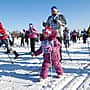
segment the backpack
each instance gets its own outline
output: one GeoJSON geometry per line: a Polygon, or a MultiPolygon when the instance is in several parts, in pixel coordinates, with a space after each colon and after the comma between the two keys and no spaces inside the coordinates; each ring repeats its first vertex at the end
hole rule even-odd
{"type": "Polygon", "coordinates": [[[64,15],[60,14],[59,15],[59,19],[63,25],[66,25],[67,23],[65,18],[64,15]]]}

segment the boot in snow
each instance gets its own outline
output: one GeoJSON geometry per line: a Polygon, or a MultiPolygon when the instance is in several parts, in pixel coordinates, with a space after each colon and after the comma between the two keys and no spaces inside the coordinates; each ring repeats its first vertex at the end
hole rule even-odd
{"type": "Polygon", "coordinates": [[[14,59],[17,59],[19,55],[16,51],[13,51],[13,52],[15,55],[14,59]]]}

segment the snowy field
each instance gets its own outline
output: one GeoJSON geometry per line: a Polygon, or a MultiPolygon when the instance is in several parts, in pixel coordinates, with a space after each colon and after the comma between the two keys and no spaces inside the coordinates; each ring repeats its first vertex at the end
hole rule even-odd
{"type": "MultiPolygon", "coordinates": [[[[29,53],[30,51],[30,49],[21,47],[15,47],[13,48],[20,54],[19,58],[14,60],[13,57],[15,56],[12,53],[8,55],[4,53],[6,51],[2,48],[0,48],[0,90],[90,90],[90,66],[89,66],[86,68],[83,67],[88,63],[90,63],[90,37],[87,41],[87,43],[85,44],[82,43],[82,40],[79,41],[75,44],[74,45],[71,41],[70,44],[70,48],[67,49],[67,51],[64,47],[64,44],[62,47],[62,56],[63,54],[62,66],[64,70],[64,72],[63,76],[59,79],[55,76],[57,76],[53,67],[52,68],[52,73],[50,68],[48,75],[49,73],[47,80],[40,82],[39,81],[39,76],[43,60],[42,55],[35,57],[32,58],[29,53]],[[12,63],[13,62],[15,63],[12,63]]],[[[38,43],[36,43],[36,49],[41,45],[38,43]]],[[[20,42],[18,40],[15,44],[18,46],[20,42]]]]}

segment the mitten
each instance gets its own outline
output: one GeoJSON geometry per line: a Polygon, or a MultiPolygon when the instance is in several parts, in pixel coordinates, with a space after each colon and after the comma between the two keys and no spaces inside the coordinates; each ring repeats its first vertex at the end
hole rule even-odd
{"type": "Polygon", "coordinates": [[[52,47],[49,47],[48,50],[48,52],[51,52],[52,51],[52,47]]]}

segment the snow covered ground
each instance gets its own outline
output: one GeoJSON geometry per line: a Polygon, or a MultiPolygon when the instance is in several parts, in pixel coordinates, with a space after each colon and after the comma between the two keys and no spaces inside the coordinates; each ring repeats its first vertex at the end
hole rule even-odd
{"type": "MultiPolygon", "coordinates": [[[[9,54],[9,58],[8,55],[3,52],[6,51],[2,48],[0,48],[0,90],[90,90],[90,67],[89,65],[86,69],[82,68],[88,63],[90,63],[90,37],[87,41],[87,43],[85,44],[82,43],[82,40],[79,41],[75,44],[74,45],[71,41],[70,44],[70,49],[69,47],[66,51],[63,44],[62,51],[63,49],[62,56],[63,54],[62,66],[64,70],[64,72],[63,76],[59,79],[55,77],[57,76],[53,67],[52,74],[50,70],[49,71],[49,76],[47,80],[45,81],[39,82],[39,77],[40,71],[42,64],[43,61],[42,54],[40,56],[34,57],[32,58],[29,53],[31,51],[27,49],[29,48],[18,47],[14,47],[15,51],[16,49],[19,54],[20,54],[19,58],[15,60],[13,59],[14,55],[13,54],[9,54]],[[12,60],[15,63],[11,63],[12,60]]],[[[36,50],[39,46],[39,45],[38,43],[36,46],[36,50]]],[[[16,45],[17,44],[19,45],[19,41],[18,43],[16,41],[16,45]]]]}

